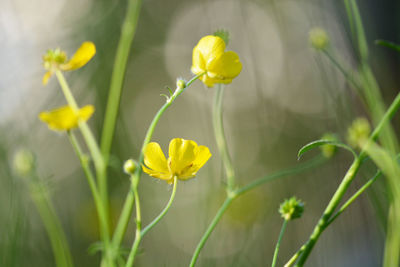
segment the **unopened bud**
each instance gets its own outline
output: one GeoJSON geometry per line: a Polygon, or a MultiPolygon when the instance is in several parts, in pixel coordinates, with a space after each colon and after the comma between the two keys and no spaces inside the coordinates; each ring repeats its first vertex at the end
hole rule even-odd
{"type": "Polygon", "coordinates": [[[12,162],[14,171],[19,175],[22,176],[26,176],[30,174],[34,168],[35,162],[34,156],[30,150],[26,149],[19,149],[15,154],[12,162]]]}
{"type": "Polygon", "coordinates": [[[309,41],[312,46],[316,49],[318,50],[322,50],[326,48],[328,46],[329,42],[329,38],[326,32],[321,28],[316,27],[316,28],[311,29],[309,33],[309,41]]]}
{"type": "Polygon", "coordinates": [[[215,31],[213,35],[219,37],[224,41],[226,46],[228,46],[230,40],[230,36],[229,31],[228,31],[224,29],[219,29],[215,31]]]}
{"type": "Polygon", "coordinates": [[[292,197],[289,199],[287,199],[280,205],[279,212],[284,219],[288,221],[291,220],[301,217],[304,210],[304,203],[296,198],[297,197],[292,197]]]}
{"type": "MultiPolygon", "coordinates": [[[[336,146],[328,144],[326,145],[324,145],[320,146],[321,151],[324,157],[329,158],[331,158],[335,153],[337,149],[336,146]]],[[[332,141],[336,141],[337,139],[337,138],[334,134],[330,133],[327,133],[323,135],[321,139],[324,140],[332,141]]]]}
{"type": "Polygon", "coordinates": [[[129,160],[126,160],[123,166],[124,172],[129,175],[132,175],[135,171],[137,167],[137,163],[132,159],[127,159],[129,160]]]}
{"type": "Polygon", "coordinates": [[[362,148],[362,147],[368,139],[371,132],[371,128],[369,123],[367,119],[365,118],[356,118],[358,119],[354,120],[352,124],[348,130],[348,134],[347,138],[350,145],[354,147],[358,147],[362,148]]]}
{"type": "Polygon", "coordinates": [[[186,81],[184,79],[178,78],[180,79],[177,79],[176,85],[178,89],[184,89],[186,85],[186,81]]]}

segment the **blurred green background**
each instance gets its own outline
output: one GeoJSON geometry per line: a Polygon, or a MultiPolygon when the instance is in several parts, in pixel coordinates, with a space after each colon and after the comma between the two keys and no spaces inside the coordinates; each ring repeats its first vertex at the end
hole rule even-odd
{"type": "MultiPolygon", "coordinates": [[[[128,65],[113,148],[109,179],[112,215],[117,218],[129,186],[129,178],[121,172],[122,161],[130,157],[137,158],[148,124],[165,99],[159,95],[167,92],[166,86],[174,87],[176,77],[191,78],[190,70],[192,49],[201,37],[223,27],[230,32],[229,49],[238,52],[243,65],[242,72],[225,91],[224,108],[225,130],[240,184],[244,185],[263,175],[296,165],[298,148],[328,132],[337,133],[344,141],[347,127],[356,116],[366,116],[362,104],[340,74],[324,57],[309,46],[308,31],[315,26],[323,27],[329,34],[335,55],[348,67],[354,67],[356,61],[342,1],[326,0],[276,0],[143,1],[139,22],[128,65]]],[[[96,214],[88,185],[72,148],[65,134],[51,132],[38,118],[39,112],[66,104],[55,76],[45,88],[40,82],[44,73],[41,57],[48,48],[62,47],[71,56],[83,41],[90,40],[98,46],[95,58],[81,70],[66,74],[79,105],[94,104],[97,110],[90,123],[95,133],[100,134],[120,27],[125,14],[126,0],[56,0],[0,0],[0,199],[0,266],[55,266],[50,245],[43,225],[31,200],[26,182],[15,174],[10,166],[15,150],[28,147],[35,153],[39,175],[48,188],[68,238],[76,266],[99,266],[99,256],[88,254],[88,247],[99,240],[96,214]]],[[[295,195],[307,204],[302,218],[290,223],[282,243],[278,265],[283,265],[307,238],[351,162],[351,156],[341,151],[329,163],[306,173],[268,183],[238,199],[228,211],[201,253],[198,266],[265,266],[270,264],[281,224],[277,208],[283,199],[295,195]]],[[[198,240],[224,199],[224,176],[221,162],[213,136],[211,116],[214,91],[196,81],[164,115],[157,127],[153,138],[166,150],[170,139],[177,137],[195,140],[198,144],[209,146],[213,156],[195,179],[179,183],[176,199],[168,215],[143,240],[136,266],[187,266],[198,240]]],[[[383,180],[378,182],[325,231],[310,257],[307,266],[381,266],[386,212],[385,187],[383,180]]],[[[371,51],[371,62],[388,104],[396,93],[399,81],[399,57],[393,51],[373,45],[376,39],[398,40],[398,1],[359,1],[371,51]]],[[[140,184],[143,219],[145,225],[159,213],[168,200],[171,189],[167,184],[143,174],[140,184]]],[[[349,190],[354,191],[374,173],[374,167],[366,165],[349,190]]],[[[133,218],[123,245],[130,249],[134,235],[133,218]]],[[[302,160],[315,156],[319,151],[313,151],[302,160]]]]}

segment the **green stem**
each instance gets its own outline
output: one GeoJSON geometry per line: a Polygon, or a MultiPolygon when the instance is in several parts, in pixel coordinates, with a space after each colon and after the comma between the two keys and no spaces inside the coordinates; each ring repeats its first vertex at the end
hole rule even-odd
{"type": "Polygon", "coordinates": [[[342,74],[346,79],[356,90],[360,97],[362,97],[363,96],[362,91],[363,91],[361,86],[356,82],[350,72],[345,69],[335,58],[328,50],[325,49],[321,51],[324,53],[324,54],[330,61],[342,74]]]}
{"type": "Polygon", "coordinates": [[[281,241],[285,231],[288,222],[289,221],[285,219],[282,225],[282,226],[277,243],[275,249],[272,263],[272,267],[275,267],[278,254],[280,246],[281,241]]]}
{"type": "Polygon", "coordinates": [[[138,178],[138,177],[133,176],[131,177],[132,181],[132,189],[134,194],[136,209],[136,226],[135,239],[130,253],[126,264],[125,267],[133,266],[134,260],[142,237],[141,232],[141,211],[139,198],[138,189],[138,181],[134,181],[139,179],[138,178]]]}
{"type": "Polygon", "coordinates": [[[130,50],[136,30],[142,0],[129,0],[124,22],[122,26],[120,38],[116,54],[111,80],[110,88],[107,105],[105,113],[105,119],[102,131],[101,140],[101,151],[107,163],[111,147],[115,130],[116,120],[117,119],[121,95],[127,63],[129,56],[130,50]]]}
{"type": "Polygon", "coordinates": [[[346,201],[331,219],[327,222],[327,226],[329,226],[332,222],[336,220],[338,216],[340,216],[355,200],[365,191],[380,177],[382,176],[382,172],[380,170],[366,183],[354,194],[346,201]]]}
{"type": "Polygon", "coordinates": [[[237,196],[230,196],[228,195],[212,221],[203,235],[200,241],[197,246],[195,251],[193,255],[189,267],[194,267],[196,263],[200,253],[206,242],[216,226],[231,203],[236,197],[237,196]]]}
{"type": "Polygon", "coordinates": [[[169,202],[167,204],[161,213],[148,225],[142,230],[141,235],[143,236],[157,224],[166,214],[170,208],[175,197],[177,185],[177,178],[175,175],[173,183],[173,187],[169,202]]]}
{"type": "Polygon", "coordinates": [[[66,237],[61,224],[56,214],[49,198],[48,193],[43,187],[40,183],[39,179],[36,178],[35,180],[31,182],[30,187],[31,195],[34,202],[42,220],[45,226],[46,231],[49,237],[54,255],[57,267],[72,267],[73,263],[68,244],[66,237]]]}
{"type": "Polygon", "coordinates": [[[224,88],[222,84],[217,84],[214,102],[213,113],[213,127],[217,145],[222,159],[226,174],[227,178],[227,190],[228,194],[234,190],[235,182],[235,173],[230,155],[229,154],[228,147],[224,131],[223,122],[223,112],[222,108],[224,88]]]}
{"type": "Polygon", "coordinates": [[[282,177],[289,176],[303,172],[312,168],[320,165],[325,162],[325,158],[318,157],[309,161],[287,170],[280,171],[269,175],[264,176],[247,185],[240,188],[227,195],[225,201],[218,211],[198,244],[194,253],[191,260],[190,267],[195,266],[200,253],[205,244],[212,232],[227,209],[233,200],[250,191],[268,182],[282,177]]]}
{"type": "MultiPolygon", "coordinates": [[[[135,240],[132,246],[126,265],[126,267],[132,267],[134,262],[135,257],[137,253],[141,240],[145,234],[155,226],[166,214],[171,206],[176,194],[177,182],[178,181],[177,176],[175,176],[173,182],[173,188],[170,199],[166,206],[160,214],[147,226],[142,230],[141,229],[141,223],[139,227],[137,222],[137,227],[136,231],[135,240]]],[[[137,214],[137,218],[140,218],[140,207],[138,204],[138,196],[135,192],[136,206],[137,211],[139,207],[139,214],[137,214]]],[[[135,191],[136,192],[138,192],[137,191],[137,187],[135,191]]]]}
{"type": "MultiPolygon", "coordinates": [[[[308,240],[296,254],[300,255],[296,266],[303,266],[319,237],[328,225],[329,220],[355,176],[364,159],[366,158],[366,154],[365,150],[362,150],[358,158],[355,159],[353,163],[350,167],[338,188],[329,203],[324,212],[322,216],[318,222],[308,240]]],[[[368,141],[376,140],[386,125],[394,115],[400,106],[400,92],[394,100],[389,108],[384,115],[371,135],[368,141]]]]}
{"type": "MultiPolygon", "coordinates": [[[[113,266],[112,257],[110,249],[109,217],[108,212],[108,192],[107,187],[106,166],[102,155],[99,147],[93,134],[85,121],[79,121],[79,127],[81,131],[83,137],[93,159],[98,183],[101,201],[101,205],[104,212],[106,226],[105,224],[103,227],[105,231],[103,238],[104,245],[106,249],[106,258],[109,266],[113,266]]],[[[61,71],[57,70],[56,73],[58,80],[68,104],[75,112],[79,112],[79,108],[75,99],[64,76],[61,71]]]]}
{"type": "Polygon", "coordinates": [[[83,169],[93,196],[93,198],[95,203],[99,218],[99,223],[102,239],[108,234],[108,230],[109,229],[105,228],[107,224],[107,220],[106,213],[103,206],[101,202],[101,198],[96,185],[95,180],[89,165],[89,158],[83,152],[74,134],[69,130],[68,135],[69,139],[80,161],[81,165],[83,169]]]}
{"type": "Polygon", "coordinates": [[[360,166],[362,161],[360,157],[356,158],[351,166],[347,172],[341,183],[333,196],[325,210],[322,216],[318,222],[305,246],[303,251],[300,256],[297,266],[302,266],[308,257],[315,244],[319,238],[319,237],[326,227],[326,223],[333,213],[335,209],[340,202],[344,194],[347,190],[354,178],[360,166]]]}
{"type": "Polygon", "coordinates": [[[241,195],[263,184],[273,180],[287,176],[293,176],[291,175],[302,173],[302,172],[313,168],[321,165],[321,164],[326,162],[326,158],[324,157],[318,156],[313,159],[303,163],[297,165],[297,166],[268,175],[263,176],[248,184],[236,190],[236,194],[241,195]]]}
{"type": "MultiPolygon", "coordinates": [[[[167,99],[166,103],[162,106],[153,119],[148,129],[145,137],[143,143],[141,150],[140,151],[139,162],[140,167],[143,164],[144,154],[144,149],[150,141],[156,126],[162,115],[170,105],[174,102],[176,98],[184,92],[191,84],[204,74],[204,73],[196,76],[186,83],[184,88],[177,88],[172,96],[167,99]]],[[[130,190],[125,200],[121,215],[118,221],[117,225],[112,241],[112,245],[114,249],[118,249],[121,243],[126,231],[132,211],[135,199],[133,190],[130,190]]],[[[137,184],[143,168],[138,167],[133,175],[135,179],[132,179],[132,182],[136,180],[137,184]]]]}

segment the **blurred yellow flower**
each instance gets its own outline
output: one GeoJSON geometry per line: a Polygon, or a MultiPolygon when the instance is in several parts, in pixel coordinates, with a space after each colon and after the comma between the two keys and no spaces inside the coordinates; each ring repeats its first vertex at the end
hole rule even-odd
{"type": "Polygon", "coordinates": [[[147,145],[144,150],[144,165],[142,165],[143,171],[153,177],[165,180],[169,183],[173,182],[175,176],[179,179],[186,180],[195,176],[197,172],[208,160],[211,156],[209,149],[205,146],[198,146],[193,140],[186,140],[179,138],[175,138],[170,141],[169,148],[169,157],[167,160],[158,143],[152,142],[147,145]]]}
{"type": "Polygon", "coordinates": [[[213,87],[215,83],[222,83],[226,84],[231,83],[233,79],[241,73],[242,65],[236,52],[230,51],[225,52],[226,45],[222,38],[210,35],[202,38],[193,50],[192,65],[191,69],[194,74],[198,75],[204,73],[199,79],[206,85],[209,87],[213,87]]]}
{"type": "Polygon", "coordinates": [[[88,63],[92,59],[96,52],[96,48],[94,43],[86,41],[87,42],[82,43],[71,59],[67,61],[67,57],[65,52],[59,49],[52,50],[48,50],[45,56],[43,56],[44,66],[47,71],[43,77],[42,81],[45,86],[51,76],[56,70],[60,70],[65,71],[75,70],[82,67],[88,63]]]}
{"type": "Polygon", "coordinates": [[[77,127],[79,120],[86,121],[91,117],[94,111],[94,106],[88,105],[80,109],[76,112],[69,106],[65,106],[49,111],[41,112],[39,115],[40,120],[48,124],[48,127],[53,130],[60,131],[70,130],[77,127]]]}

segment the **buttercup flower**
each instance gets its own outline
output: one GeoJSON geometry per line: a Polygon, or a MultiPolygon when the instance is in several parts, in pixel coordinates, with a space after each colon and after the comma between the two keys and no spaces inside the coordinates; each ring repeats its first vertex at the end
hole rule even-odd
{"type": "Polygon", "coordinates": [[[88,105],[83,107],[76,112],[69,106],[64,106],[51,111],[40,112],[39,116],[40,120],[41,120],[48,124],[48,127],[53,130],[59,131],[63,131],[70,130],[77,127],[79,120],[86,121],[91,117],[94,111],[94,106],[88,105]]]}
{"type": "Polygon", "coordinates": [[[205,146],[198,146],[193,140],[186,140],[179,138],[175,138],[170,141],[169,148],[169,157],[167,160],[158,143],[154,142],[149,143],[145,148],[144,153],[144,165],[142,165],[143,171],[153,177],[165,180],[169,183],[173,182],[175,175],[179,179],[186,180],[195,176],[197,172],[208,160],[211,156],[209,149],[205,146]]]}
{"type": "Polygon", "coordinates": [[[43,55],[44,67],[47,71],[43,77],[42,81],[45,86],[51,76],[56,70],[60,70],[65,71],[75,70],[82,67],[87,64],[96,53],[96,49],[95,45],[91,42],[84,42],[75,53],[71,59],[67,61],[67,56],[65,52],[59,49],[52,50],[48,50],[46,54],[47,55],[43,55]]]}
{"type": "Polygon", "coordinates": [[[226,45],[222,38],[210,35],[202,38],[193,50],[192,65],[191,69],[194,74],[198,75],[204,73],[199,79],[206,85],[209,87],[213,87],[215,83],[220,83],[229,84],[241,71],[242,65],[236,52],[230,51],[225,52],[226,45]]]}

